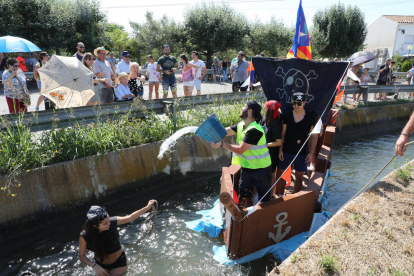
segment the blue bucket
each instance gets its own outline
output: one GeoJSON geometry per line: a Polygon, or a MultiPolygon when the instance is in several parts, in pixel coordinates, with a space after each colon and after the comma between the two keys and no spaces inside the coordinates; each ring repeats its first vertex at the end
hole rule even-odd
{"type": "Polygon", "coordinates": [[[227,134],[227,132],[220,121],[216,115],[217,114],[213,114],[210,116],[200,125],[195,133],[197,135],[209,143],[212,141],[215,143],[217,143],[223,139],[227,134]]]}

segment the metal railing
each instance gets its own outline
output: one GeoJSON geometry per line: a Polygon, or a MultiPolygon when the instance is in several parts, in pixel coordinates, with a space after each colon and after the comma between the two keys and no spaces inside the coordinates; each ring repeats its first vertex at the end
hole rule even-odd
{"type": "MultiPolygon", "coordinates": [[[[228,93],[204,95],[188,97],[161,99],[156,99],[148,101],[136,102],[119,102],[97,106],[86,106],[64,109],[48,110],[37,112],[26,112],[23,117],[21,114],[9,114],[1,116],[1,120],[10,127],[16,127],[18,124],[26,126],[30,126],[31,132],[47,130],[54,128],[61,128],[71,126],[76,126],[76,123],[95,123],[99,117],[107,117],[112,119],[127,114],[132,118],[138,118],[153,113],[161,115],[170,115],[175,119],[176,105],[179,105],[180,110],[186,110],[191,108],[195,105],[204,105],[213,104],[218,102],[223,103],[229,103],[240,100],[246,100],[254,94],[250,92],[243,92],[241,93],[228,93]]],[[[256,100],[265,100],[266,98],[263,92],[254,93],[256,100]]]]}
{"type": "MultiPolygon", "coordinates": [[[[143,101],[138,103],[126,102],[119,102],[97,106],[85,106],[66,109],[60,109],[25,113],[23,117],[19,114],[10,114],[1,116],[2,121],[12,128],[19,124],[31,127],[31,131],[39,131],[70,126],[74,126],[74,121],[85,123],[94,123],[100,115],[110,118],[114,118],[129,113],[130,117],[138,118],[150,113],[161,114],[175,116],[175,105],[179,105],[181,110],[191,109],[195,105],[207,105],[217,103],[229,103],[241,100],[247,100],[254,95],[255,99],[261,101],[265,101],[267,96],[261,91],[257,92],[225,93],[204,95],[188,97],[161,99],[155,99],[148,101],[143,101]]],[[[367,95],[371,93],[408,92],[414,92],[414,86],[408,85],[372,85],[370,86],[346,86],[344,94],[355,94],[362,93],[367,95]]],[[[369,97],[365,96],[365,104],[369,97]]]]}

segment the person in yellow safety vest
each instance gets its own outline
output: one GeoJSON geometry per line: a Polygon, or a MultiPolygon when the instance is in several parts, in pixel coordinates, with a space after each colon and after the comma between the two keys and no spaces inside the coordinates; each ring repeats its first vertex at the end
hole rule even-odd
{"type": "Polygon", "coordinates": [[[271,186],[272,175],[270,155],[267,146],[265,132],[258,122],[261,120],[261,105],[254,101],[248,101],[243,107],[239,116],[243,121],[238,124],[226,128],[227,132],[227,136],[237,135],[237,145],[225,143],[221,141],[218,143],[210,142],[215,149],[223,147],[233,152],[232,164],[236,165],[241,164],[241,172],[239,190],[240,204],[242,208],[246,207],[247,202],[253,197],[253,189],[255,186],[258,193],[259,199],[263,198],[263,202],[271,200],[271,196],[269,190],[271,186]]]}

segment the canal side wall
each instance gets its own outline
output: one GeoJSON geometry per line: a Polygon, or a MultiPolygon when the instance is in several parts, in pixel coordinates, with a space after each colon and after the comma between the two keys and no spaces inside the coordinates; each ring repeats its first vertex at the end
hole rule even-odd
{"type": "Polygon", "coordinates": [[[364,135],[401,129],[404,127],[414,110],[414,103],[409,103],[405,104],[389,105],[384,106],[359,108],[339,111],[336,123],[337,127],[335,137],[335,141],[342,140],[355,139],[364,135]]]}
{"type": "MultiPolygon", "coordinates": [[[[0,230],[7,232],[29,225],[34,221],[41,223],[57,215],[72,212],[81,206],[85,207],[101,202],[112,194],[129,191],[146,193],[151,192],[156,195],[166,190],[174,190],[186,185],[184,180],[221,172],[222,167],[229,165],[231,158],[230,152],[222,147],[216,150],[196,135],[191,135],[179,139],[177,145],[172,148],[171,153],[166,153],[161,161],[157,157],[162,142],[158,142],[134,147],[115,152],[60,163],[31,170],[16,176],[16,184],[21,183],[20,187],[14,186],[10,187],[11,191],[15,196],[8,195],[4,192],[0,193],[0,230]]],[[[0,179],[3,188],[10,179],[3,175],[0,179]]],[[[230,138],[224,138],[229,142],[235,142],[230,138]]]]}

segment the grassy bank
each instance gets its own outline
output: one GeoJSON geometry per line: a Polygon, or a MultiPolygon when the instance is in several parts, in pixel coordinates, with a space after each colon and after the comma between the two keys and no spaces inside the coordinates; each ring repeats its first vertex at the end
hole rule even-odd
{"type": "Polygon", "coordinates": [[[403,168],[397,169],[349,204],[335,215],[329,222],[296,251],[280,266],[273,271],[270,275],[390,275],[414,275],[414,228],[414,200],[414,181],[411,177],[414,160],[403,168]]]}
{"type": "MultiPolygon", "coordinates": [[[[111,120],[97,108],[97,114],[96,123],[86,124],[81,119],[74,119],[69,127],[59,129],[55,128],[51,130],[38,133],[30,133],[30,126],[25,126],[20,123],[14,129],[8,126],[1,116],[0,127],[0,175],[9,175],[10,183],[0,184],[6,191],[12,185],[20,185],[13,180],[14,176],[31,169],[61,162],[124,149],[130,147],[163,140],[172,135],[177,130],[189,126],[199,126],[211,113],[216,113],[225,127],[240,122],[239,113],[246,100],[222,103],[218,99],[212,105],[195,106],[185,111],[180,108],[180,100],[177,101],[177,114],[175,120],[167,116],[159,116],[148,111],[142,119],[131,118],[130,114],[126,114],[111,120]]],[[[32,116],[23,114],[20,116],[32,116]]],[[[252,94],[251,98],[256,97],[252,94]]]]}

